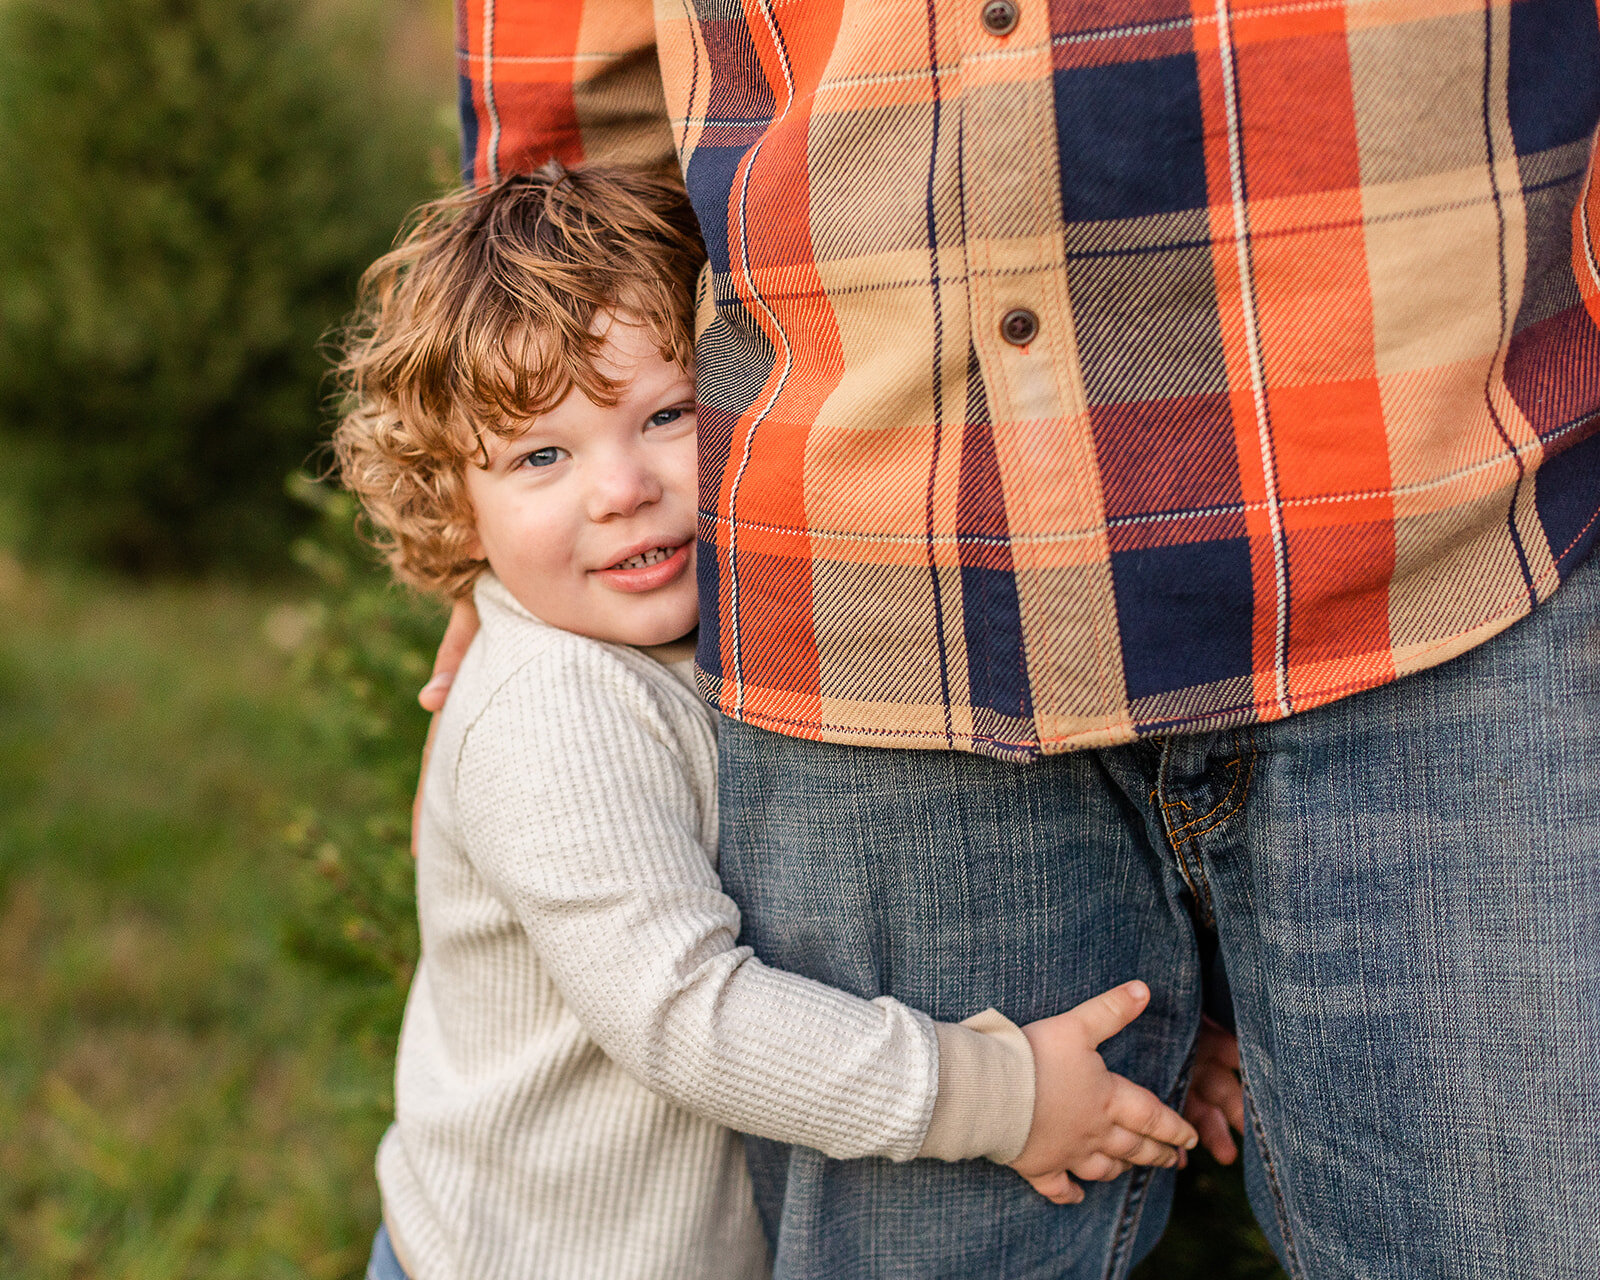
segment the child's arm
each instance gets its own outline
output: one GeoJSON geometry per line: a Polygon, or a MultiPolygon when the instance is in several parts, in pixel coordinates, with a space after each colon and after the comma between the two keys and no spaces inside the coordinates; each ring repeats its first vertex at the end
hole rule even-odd
{"type": "MultiPolygon", "coordinates": [[[[559,661],[524,670],[504,686],[470,731],[455,770],[457,808],[469,857],[497,894],[513,908],[570,1009],[608,1055],[640,1080],[688,1108],[736,1129],[813,1147],[833,1156],[914,1157],[924,1147],[940,1087],[940,1041],[962,1045],[965,1078],[945,1083],[988,1122],[963,1126],[945,1158],[986,1156],[1008,1162],[1026,1154],[1060,1170],[1092,1157],[1090,1148],[1039,1136],[1076,1107],[1049,1054],[1036,1109],[1030,1062],[1015,1070],[1015,1051],[978,1031],[942,1025],[888,997],[867,1001],[763,964],[737,942],[739,911],[720,889],[705,843],[714,835],[714,814],[700,810],[716,765],[710,730],[632,667],[646,659],[581,643],[559,648],[559,661]]],[[[1166,1141],[1187,1141],[1192,1131],[1167,1111],[1166,1141]]],[[[1122,1142],[1101,1117],[1090,1137],[1122,1142]]],[[[1089,1041],[1077,1056],[1100,1064],[1089,1041]]],[[[1124,1156],[1150,1162],[1141,1145],[1124,1156]]],[[[1116,1080],[1098,1066],[1099,1085],[1116,1080]]],[[[1103,1109],[1100,1094],[1084,1111],[1103,1109]]]]}

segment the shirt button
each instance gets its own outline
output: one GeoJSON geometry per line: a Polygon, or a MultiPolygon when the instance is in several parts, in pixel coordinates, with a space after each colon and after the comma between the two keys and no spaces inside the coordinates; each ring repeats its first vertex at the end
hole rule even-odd
{"type": "Polygon", "coordinates": [[[1006,313],[1000,324],[1001,334],[1005,341],[1015,346],[1022,347],[1031,343],[1037,335],[1039,328],[1039,320],[1033,311],[1023,308],[1016,308],[1006,313]]]}
{"type": "Polygon", "coordinates": [[[1015,28],[1019,19],[1018,5],[1012,0],[988,0],[982,7],[980,15],[982,24],[988,32],[996,36],[1005,36],[1015,28]]]}

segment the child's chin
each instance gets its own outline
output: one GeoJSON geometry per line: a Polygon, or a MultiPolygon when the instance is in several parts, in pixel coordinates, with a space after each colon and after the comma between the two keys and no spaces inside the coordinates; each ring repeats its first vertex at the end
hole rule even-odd
{"type": "Polygon", "coordinates": [[[693,635],[697,626],[697,618],[690,620],[686,627],[680,623],[669,623],[656,627],[639,629],[640,638],[629,641],[633,645],[651,647],[673,643],[693,635]]]}
{"type": "Polygon", "coordinates": [[[663,608],[665,601],[652,602],[655,607],[611,614],[608,624],[598,626],[593,630],[578,629],[595,638],[637,647],[654,647],[673,643],[692,634],[698,626],[697,603],[692,596],[688,602],[676,603],[670,608],[663,608]]]}

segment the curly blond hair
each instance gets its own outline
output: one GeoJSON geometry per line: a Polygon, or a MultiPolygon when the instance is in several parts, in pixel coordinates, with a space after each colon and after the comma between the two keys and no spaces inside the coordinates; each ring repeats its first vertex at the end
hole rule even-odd
{"type": "Polygon", "coordinates": [[[694,287],[705,254],[682,183],[656,172],[587,165],[568,169],[553,161],[537,171],[423,205],[403,239],[363,275],[358,310],[343,332],[337,369],[347,409],[332,438],[341,482],[361,499],[374,538],[400,581],[453,598],[467,592],[486,564],[471,555],[475,521],[464,483],[465,467],[485,464],[484,432],[510,437],[576,388],[598,404],[615,404],[620,387],[595,369],[607,314],[621,313],[644,326],[664,357],[691,369],[694,287]]]}

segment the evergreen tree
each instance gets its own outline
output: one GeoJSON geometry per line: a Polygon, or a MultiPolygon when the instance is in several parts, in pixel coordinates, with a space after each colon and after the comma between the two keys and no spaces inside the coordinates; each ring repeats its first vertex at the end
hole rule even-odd
{"type": "Polygon", "coordinates": [[[358,272],[389,243],[406,209],[429,193],[428,133],[437,123],[383,74],[378,26],[348,1],[310,6],[299,0],[6,0],[0,10],[0,439],[5,484],[20,498],[25,551],[90,559],[137,571],[276,562],[304,511],[283,496],[284,475],[304,462],[323,432],[321,336],[349,309],[358,272]]]}

